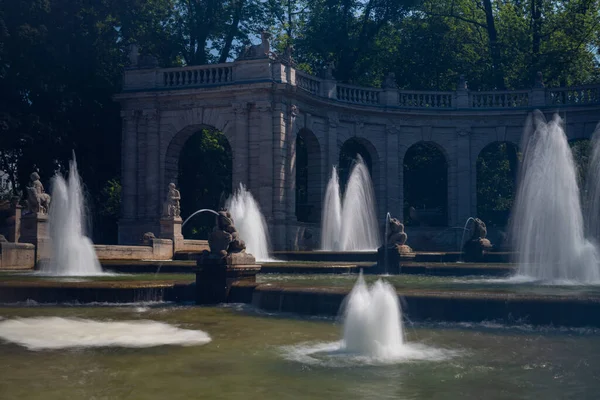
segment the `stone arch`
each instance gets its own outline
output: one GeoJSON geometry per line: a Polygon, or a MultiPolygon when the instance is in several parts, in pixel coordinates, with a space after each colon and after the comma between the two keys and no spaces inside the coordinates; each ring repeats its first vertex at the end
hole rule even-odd
{"type": "Polygon", "coordinates": [[[448,157],[443,147],[433,141],[419,141],[408,148],[403,158],[403,179],[404,217],[406,225],[421,226],[448,226],[448,184],[449,178],[448,174],[449,168],[448,157]]]}
{"type": "Polygon", "coordinates": [[[507,226],[517,188],[517,178],[519,163],[519,150],[517,145],[510,141],[496,141],[487,144],[479,153],[476,162],[476,175],[477,217],[481,219],[489,226],[503,228],[507,226]]]}
{"type": "MultiPolygon", "coordinates": [[[[181,193],[181,214],[184,219],[197,209],[204,208],[217,209],[223,205],[232,188],[232,169],[233,163],[232,148],[225,134],[213,127],[204,125],[191,126],[179,132],[171,141],[167,149],[165,165],[165,182],[175,182],[181,193]]],[[[185,237],[196,239],[207,239],[209,231],[214,226],[213,217],[207,214],[197,216],[186,225],[183,232],[185,237]]]]}
{"type": "Polygon", "coordinates": [[[344,191],[351,168],[358,154],[363,158],[371,174],[376,193],[379,181],[379,157],[375,146],[367,139],[360,137],[351,137],[344,142],[340,148],[338,162],[338,172],[340,183],[340,188],[344,191]]]}
{"type": "Polygon", "coordinates": [[[321,213],[322,186],[321,183],[321,151],[318,139],[314,133],[309,129],[303,128],[298,133],[296,137],[296,179],[295,213],[298,221],[315,223],[319,221],[321,213]]]}

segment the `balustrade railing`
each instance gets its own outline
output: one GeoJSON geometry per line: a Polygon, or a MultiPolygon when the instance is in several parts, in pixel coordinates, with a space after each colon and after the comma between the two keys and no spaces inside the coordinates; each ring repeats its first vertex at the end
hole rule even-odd
{"type": "Polygon", "coordinates": [[[564,88],[548,89],[547,94],[547,101],[548,105],[577,105],[600,104],[600,85],[593,86],[579,87],[564,88]]]}
{"type": "MultiPolygon", "coordinates": [[[[327,98],[350,104],[370,106],[384,106],[411,109],[504,109],[528,107],[594,105],[600,105],[600,85],[560,88],[534,88],[530,90],[476,92],[467,90],[449,91],[423,91],[401,90],[387,88],[381,89],[341,84],[333,80],[322,79],[295,69],[295,80],[287,81],[310,95],[327,98]]],[[[150,70],[144,69],[127,71],[123,90],[174,89],[214,85],[221,85],[236,82],[242,83],[251,81],[272,79],[285,82],[285,79],[275,75],[285,73],[285,68],[248,68],[241,62],[150,70]]]]}
{"type": "Polygon", "coordinates": [[[405,108],[453,108],[453,92],[438,92],[416,91],[399,91],[398,102],[398,106],[405,108]]]}
{"type": "Polygon", "coordinates": [[[300,71],[296,69],[296,84],[299,88],[304,90],[314,95],[320,95],[321,83],[319,79],[315,77],[300,71]]]}
{"type": "Polygon", "coordinates": [[[343,85],[338,84],[336,87],[336,96],[337,100],[344,102],[358,104],[375,105],[379,105],[379,95],[382,90],[362,87],[357,86],[343,85]]]}
{"type": "Polygon", "coordinates": [[[509,91],[495,92],[491,91],[481,92],[469,92],[469,106],[472,108],[508,108],[525,107],[529,106],[529,91],[509,91]]]}
{"type": "Polygon", "coordinates": [[[208,65],[169,69],[162,72],[162,85],[165,87],[172,87],[193,86],[219,84],[233,82],[233,69],[232,64],[219,64],[215,65],[208,65]]]}

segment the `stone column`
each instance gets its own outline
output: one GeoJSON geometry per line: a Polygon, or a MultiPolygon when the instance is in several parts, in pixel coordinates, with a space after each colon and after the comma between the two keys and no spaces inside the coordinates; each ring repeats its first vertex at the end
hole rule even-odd
{"type": "Polygon", "coordinates": [[[290,105],[288,110],[286,123],[287,127],[286,142],[286,174],[285,185],[286,213],[285,217],[288,228],[286,238],[286,247],[291,248],[295,238],[294,231],[297,224],[297,219],[295,214],[296,192],[296,139],[295,134],[297,131],[297,117],[299,113],[299,108],[295,105],[290,105]]]}
{"type": "Polygon", "coordinates": [[[272,244],[274,249],[283,249],[286,245],[286,193],[287,177],[286,173],[287,151],[288,139],[291,134],[287,131],[286,120],[286,106],[280,102],[274,105],[273,116],[273,218],[273,224],[272,222],[274,240],[272,244]]]}
{"type": "Polygon", "coordinates": [[[470,133],[468,128],[462,128],[457,133],[456,153],[453,162],[456,166],[454,171],[456,178],[455,200],[456,208],[454,213],[455,221],[451,222],[451,226],[459,225],[463,225],[469,216],[476,217],[476,215],[472,215],[471,203],[473,186],[471,180],[472,177],[471,172],[472,165],[471,158],[470,133]]]}
{"type": "MultiPolygon", "coordinates": [[[[160,196],[160,189],[159,185],[160,179],[160,134],[159,130],[160,122],[160,114],[159,110],[153,109],[143,111],[146,118],[146,131],[147,141],[146,160],[147,160],[145,172],[145,210],[146,218],[154,222],[161,215],[160,207],[162,203],[160,196]]],[[[158,228],[155,224],[153,231],[158,228]]]]}
{"type": "Polygon", "coordinates": [[[385,168],[386,184],[386,199],[387,203],[385,212],[389,212],[393,217],[398,218],[401,222],[403,219],[403,214],[401,197],[400,174],[399,136],[399,132],[397,128],[393,126],[386,126],[386,149],[385,162],[382,166],[382,172],[385,168]]]}
{"type": "Polygon", "coordinates": [[[132,233],[132,225],[136,216],[137,200],[137,184],[136,180],[137,150],[137,125],[140,111],[127,110],[121,112],[122,122],[122,177],[121,181],[122,187],[121,217],[119,223],[119,237],[118,242],[121,244],[130,244],[135,243],[132,233]]]}
{"type": "Polygon", "coordinates": [[[235,114],[235,146],[234,157],[232,169],[232,189],[236,190],[240,182],[246,186],[249,186],[249,148],[248,125],[248,102],[236,102],[231,105],[235,114]]]}
{"type": "Polygon", "coordinates": [[[258,123],[259,140],[258,175],[258,191],[254,192],[258,198],[261,210],[270,225],[273,219],[273,170],[274,164],[273,133],[273,119],[272,112],[273,108],[270,101],[256,102],[256,110],[258,113],[257,123],[258,123]]]}

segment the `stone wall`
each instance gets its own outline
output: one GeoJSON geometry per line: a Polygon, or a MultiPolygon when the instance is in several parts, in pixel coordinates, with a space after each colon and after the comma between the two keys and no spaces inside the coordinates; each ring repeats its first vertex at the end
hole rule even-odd
{"type": "MultiPolygon", "coordinates": [[[[129,70],[125,72],[124,91],[115,98],[121,103],[123,123],[122,153],[123,195],[119,239],[121,244],[137,244],[143,232],[157,232],[164,192],[169,182],[177,182],[177,165],[180,151],[189,137],[203,127],[216,128],[224,133],[231,146],[233,157],[232,188],[244,183],[258,201],[270,227],[271,238],[276,250],[298,248],[299,224],[295,215],[296,137],[301,131],[311,137],[309,157],[309,202],[319,210],[332,167],[338,163],[341,148],[348,139],[357,140],[369,153],[373,162],[372,175],[377,201],[377,211],[382,224],[387,211],[399,219],[403,219],[403,159],[410,147],[422,141],[434,142],[445,156],[448,166],[448,227],[434,228],[439,232],[463,225],[469,216],[476,216],[476,160],[483,147],[498,141],[507,141],[518,145],[526,118],[533,109],[539,108],[548,116],[557,111],[565,121],[569,139],[591,137],[600,116],[600,87],[549,89],[537,87],[530,90],[507,92],[471,92],[463,88],[450,92],[424,92],[354,87],[307,75],[270,58],[215,65],[151,70],[129,70]]],[[[407,227],[410,241],[426,235],[407,227]]],[[[453,233],[455,243],[459,234],[453,233]]]]}

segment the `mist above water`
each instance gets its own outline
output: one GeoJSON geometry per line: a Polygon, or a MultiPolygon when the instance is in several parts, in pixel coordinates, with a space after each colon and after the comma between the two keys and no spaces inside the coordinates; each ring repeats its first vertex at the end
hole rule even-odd
{"type": "Polygon", "coordinates": [[[70,163],[68,181],[58,174],[53,179],[51,201],[49,212],[49,225],[51,248],[51,259],[41,267],[41,273],[56,276],[86,276],[103,274],[102,268],[96,255],[92,242],[85,234],[86,211],[85,200],[75,158],[70,163]]]}
{"type": "Polygon", "coordinates": [[[381,244],[380,234],[377,221],[374,190],[369,171],[361,156],[358,155],[349,177],[344,196],[342,202],[337,168],[333,167],[331,176],[326,191],[322,219],[322,230],[321,249],[329,251],[351,251],[376,250],[381,244]]]}
{"type": "MultiPolygon", "coordinates": [[[[511,229],[514,248],[517,253],[517,261],[519,265],[519,274],[543,281],[573,281],[583,283],[599,282],[600,278],[600,261],[596,246],[585,237],[584,228],[584,217],[582,211],[575,163],[563,127],[561,119],[556,115],[552,121],[547,122],[541,112],[536,112],[528,119],[523,138],[523,157],[515,203],[513,209],[511,229]]],[[[598,182],[598,175],[595,171],[591,176],[590,193],[596,193],[598,182]]],[[[592,171],[597,170],[600,158],[597,154],[598,149],[594,149],[592,159],[592,171]]],[[[593,199],[591,212],[599,212],[595,208],[597,199],[593,199]]],[[[594,220],[597,225],[597,216],[589,216],[594,220]]],[[[598,225],[589,228],[590,232],[596,229],[598,225]]]]}
{"type": "Polygon", "coordinates": [[[230,212],[239,235],[246,245],[246,251],[254,256],[257,261],[271,261],[270,255],[269,233],[267,224],[258,204],[250,192],[241,183],[238,189],[226,202],[226,207],[230,212]]]}

